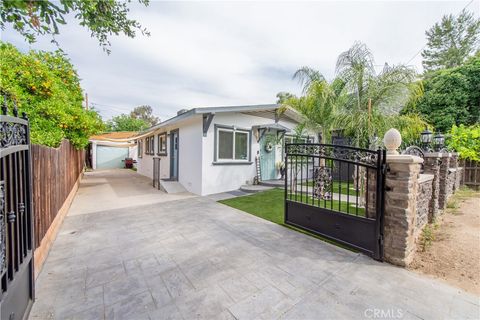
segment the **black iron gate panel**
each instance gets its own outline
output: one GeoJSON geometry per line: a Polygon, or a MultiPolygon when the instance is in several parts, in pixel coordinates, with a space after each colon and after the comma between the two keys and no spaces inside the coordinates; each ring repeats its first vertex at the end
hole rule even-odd
{"type": "Polygon", "coordinates": [[[7,115],[7,107],[2,107],[0,118],[0,247],[0,319],[13,320],[22,319],[27,316],[34,299],[33,249],[33,233],[31,165],[31,160],[29,140],[29,124],[25,114],[20,119],[15,108],[12,116],[7,115]]]}
{"type": "Polygon", "coordinates": [[[385,150],[370,150],[341,145],[321,144],[303,144],[295,143],[286,145],[285,211],[285,223],[304,229],[357,249],[379,260],[383,259],[383,223],[384,201],[385,167],[386,154],[385,150]],[[341,177],[341,172],[348,172],[347,177],[341,177]]]}

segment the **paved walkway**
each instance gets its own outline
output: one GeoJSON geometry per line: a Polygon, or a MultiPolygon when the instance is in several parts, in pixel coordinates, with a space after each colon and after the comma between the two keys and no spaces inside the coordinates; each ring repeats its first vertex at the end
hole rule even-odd
{"type": "Polygon", "coordinates": [[[135,200],[136,188],[149,185],[147,180],[128,172],[122,176],[115,171],[87,174],[71,209],[64,223],[37,283],[37,298],[29,319],[277,319],[455,319],[480,318],[479,298],[465,293],[447,285],[402,269],[374,261],[360,254],[353,253],[215,202],[210,197],[192,197],[187,194],[172,196],[156,191],[157,203],[147,196],[145,206],[135,200]],[[111,196],[130,197],[129,201],[105,199],[111,196]],[[106,202],[110,203],[112,209],[107,208],[106,202]]]}

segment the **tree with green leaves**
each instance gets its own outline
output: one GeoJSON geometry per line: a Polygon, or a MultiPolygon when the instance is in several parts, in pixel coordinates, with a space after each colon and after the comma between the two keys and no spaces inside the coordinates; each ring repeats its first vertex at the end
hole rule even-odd
{"type": "Polygon", "coordinates": [[[277,100],[277,104],[281,104],[283,103],[294,96],[293,94],[286,92],[280,92],[276,94],[277,100]]]}
{"type": "Polygon", "coordinates": [[[480,52],[475,56],[470,58],[461,66],[453,68],[437,71],[430,74],[423,80],[424,93],[415,104],[415,107],[408,110],[423,115],[428,122],[432,124],[435,128],[443,132],[448,132],[453,125],[472,125],[480,122],[480,52]]]}
{"type": "Polygon", "coordinates": [[[129,115],[125,114],[120,114],[122,115],[112,117],[112,119],[107,121],[106,124],[107,131],[116,131],[114,132],[123,131],[141,131],[147,129],[150,125],[144,120],[139,118],[135,118],[129,115]]]}
{"type": "MultiPolygon", "coordinates": [[[[145,35],[149,35],[148,31],[137,21],[128,17],[129,10],[128,5],[131,0],[126,1],[104,0],[60,0],[56,1],[44,0],[40,1],[24,0],[0,1],[0,26],[3,31],[6,25],[10,25],[24,37],[28,41],[32,43],[36,41],[36,37],[40,35],[52,35],[53,39],[52,41],[56,43],[54,36],[59,34],[59,25],[66,24],[65,16],[71,13],[81,26],[85,27],[91,32],[91,36],[98,39],[100,45],[108,54],[110,45],[109,36],[123,34],[131,38],[135,37],[137,30],[145,35]]],[[[137,0],[142,4],[147,6],[150,0],[137,0]]]]}
{"type": "MultiPolygon", "coordinates": [[[[331,84],[324,80],[318,81],[312,81],[304,82],[300,80],[304,87],[304,95],[297,97],[294,95],[289,95],[289,97],[281,102],[282,107],[280,109],[280,113],[288,106],[293,108],[300,112],[304,116],[305,120],[302,124],[301,128],[306,128],[320,133],[325,142],[330,137],[330,133],[332,129],[332,123],[338,103],[339,98],[334,89],[334,84],[331,84]]],[[[293,78],[302,79],[303,75],[297,72],[293,78]]]]}
{"type": "Polygon", "coordinates": [[[134,109],[130,114],[131,118],[143,120],[144,122],[148,124],[149,127],[153,126],[159,123],[160,119],[157,117],[153,115],[153,110],[151,106],[147,105],[142,105],[135,108],[134,109]]]}
{"type": "Polygon", "coordinates": [[[423,62],[423,66],[426,71],[433,71],[445,68],[451,68],[460,66],[469,56],[479,50],[480,32],[480,19],[476,19],[473,13],[464,10],[456,17],[450,14],[443,16],[441,22],[437,23],[426,32],[427,40],[427,47],[422,52],[423,62]]]}
{"type": "Polygon", "coordinates": [[[103,123],[98,113],[94,110],[85,110],[82,105],[83,95],[78,74],[66,56],[61,52],[55,52],[31,51],[23,54],[12,45],[0,42],[0,103],[3,104],[5,97],[9,108],[13,108],[14,102],[18,107],[20,112],[26,112],[30,120],[31,137],[32,143],[54,147],[58,147],[63,139],[69,139],[75,147],[82,148],[88,144],[89,137],[103,130],[103,123]]]}
{"type": "Polygon", "coordinates": [[[414,69],[402,65],[390,66],[386,63],[380,72],[376,72],[373,55],[365,44],[357,42],[348,50],[340,54],[337,60],[336,69],[337,78],[345,84],[342,92],[345,96],[342,106],[336,115],[335,126],[344,130],[344,133],[354,138],[355,143],[359,146],[368,147],[370,139],[376,134],[381,135],[391,127],[397,127],[401,130],[406,119],[402,119],[398,114],[404,104],[411,83],[416,77],[414,69]]]}
{"type": "Polygon", "coordinates": [[[391,127],[396,127],[401,130],[407,129],[420,132],[424,127],[424,123],[419,117],[398,114],[405,102],[407,94],[415,77],[415,71],[402,65],[396,66],[390,66],[386,64],[380,72],[375,72],[373,55],[364,44],[357,42],[348,50],[339,55],[336,66],[336,77],[332,82],[328,83],[320,72],[304,66],[294,74],[294,78],[298,79],[303,87],[303,96],[299,98],[295,97],[287,100],[283,105],[289,105],[295,108],[305,115],[307,126],[322,132],[322,136],[327,140],[332,129],[343,129],[344,133],[352,138],[357,146],[364,147],[369,147],[371,138],[376,134],[380,136],[391,127]]]}

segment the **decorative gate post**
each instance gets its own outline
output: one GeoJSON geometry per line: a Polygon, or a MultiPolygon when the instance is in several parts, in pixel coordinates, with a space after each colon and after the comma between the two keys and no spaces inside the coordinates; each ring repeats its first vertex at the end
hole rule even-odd
{"type": "Polygon", "coordinates": [[[387,149],[387,166],[385,200],[384,229],[384,256],[385,260],[393,264],[401,266],[406,266],[412,261],[415,247],[416,203],[419,183],[418,180],[423,159],[417,156],[409,155],[399,155],[397,149],[401,143],[401,134],[395,129],[391,129],[385,134],[384,141],[385,146],[387,149]]]}

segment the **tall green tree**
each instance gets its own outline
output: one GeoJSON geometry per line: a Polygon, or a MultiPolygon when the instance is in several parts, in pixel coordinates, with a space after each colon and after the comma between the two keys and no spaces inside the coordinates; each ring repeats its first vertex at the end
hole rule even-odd
{"type": "Polygon", "coordinates": [[[292,106],[305,115],[307,126],[319,129],[324,137],[328,138],[331,129],[343,129],[345,134],[352,137],[357,146],[368,147],[370,140],[375,134],[381,135],[391,127],[396,127],[406,132],[406,137],[413,135],[412,131],[419,133],[424,127],[424,122],[417,116],[407,116],[398,114],[407,97],[415,76],[414,70],[401,65],[397,66],[390,66],[386,64],[380,72],[375,72],[373,55],[364,44],[357,42],[348,50],[339,55],[336,66],[336,77],[333,82],[328,83],[319,71],[304,67],[298,70],[294,76],[302,83],[304,93],[302,97],[289,99],[285,104],[292,106]]]}
{"type": "Polygon", "coordinates": [[[147,105],[143,105],[136,107],[130,114],[131,118],[143,120],[144,122],[148,124],[148,126],[153,126],[159,123],[160,119],[157,117],[153,115],[153,110],[151,106],[147,105]]]}
{"type": "Polygon", "coordinates": [[[10,108],[16,103],[21,112],[26,112],[30,119],[31,139],[33,143],[53,147],[57,147],[64,138],[69,139],[76,148],[81,148],[88,144],[89,137],[103,130],[103,123],[98,113],[94,110],[85,110],[82,105],[83,95],[80,85],[80,80],[75,69],[64,53],[58,52],[31,51],[23,54],[12,45],[0,42],[0,103],[4,104],[5,95],[10,108]]]}
{"type": "Polygon", "coordinates": [[[462,66],[438,71],[430,74],[423,80],[424,94],[418,101],[414,109],[418,113],[424,115],[427,121],[432,124],[435,128],[443,132],[448,132],[453,125],[472,125],[480,122],[480,52],[475,56],[470,58],[462,66]]]}
{"type": "Polygon", "coordinates": [[[389,127],[400,126],[398,114],[405,101],[405,97],[411,83],[415,77],[414,70],[403,65],[393,66],[386,64],[380,72],[376,72],[373,54],[364,44],[357,42],[348,50],[340,54],[337,60],[336,69],[337,76],[344,84],[345,101],[336,116],[334,123],[337,128],[342,128],[347,135],[352,136],[358,146],[368,147],[370,139],[376,134],[381,136],[389,127]]]}
{"type": "Polygon", "coordinates": [[[451,15],[445,15],[440,22],[436,24],[426,31],[427,41],[427,45],[426,49],[422,51],[423,62],[423,66],[426,71],[433,71],[445,68],[451,68],[459,66],[473,53],[479,49],[480,33],[480,19],[476,19],[473,13],[463,10],[457,17],[451,15]]]}
{"type": "MultiPolygon", "coordinates": [[[[100,45],[106,52],[110,52],[109,48],[110,44],[108,40],[109,36],[123,34],[131,38],[135,37],[137,30],[145,35],[149,35],[148,31],[137,21],[128,17],[129,10],[128,4],[131,0],[127,1],[105,0],[60,0],[56,1],[44,0],[40,1],[24,0],[9,0],[0,2],[0,26],[3,31],[6,25],[10,25],[31,43],[35,42],[38,35],[50,35],[54,36],[59,34],[59,25],[67,24],[65,16],[71,13],[81,26],[85,27],[91,32],[91,36],[98,39],[100,45]]],[[[138,2],[147,6],[150,0],[138,0],[138,2]]]]}
{"type": "MultiPolygon", "coordinates": [[[[297,97],[293,95],[289,95],[288,98],[280,102],[283,107],[279,110],[282,111],[288,106],[293,108],[300,112],[304,116],[305,120],[302,128],[306,128],[321,133],[322,138],[324,141],[328,141],[333,125],[332,121],[333,121],[338,102],[338,97],[334,89],[334,85],[329,83],[325,80],[316,80],[310,81],[304,86],[304,95],[297,97]]],[[[293,78],[298,78],[299,74],[297,73],[293,78]]]]}
{"type": "Polygon", "coordinates": [[[137,118],[132,117],[126,114],[122,114],[118,116],[112,117],[112,119],[107,121],[106,124],[107,131],[141,131],[146,129],[151,126],[144,120],[137,118]]]}

